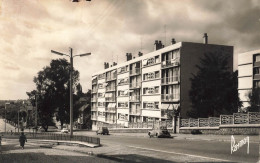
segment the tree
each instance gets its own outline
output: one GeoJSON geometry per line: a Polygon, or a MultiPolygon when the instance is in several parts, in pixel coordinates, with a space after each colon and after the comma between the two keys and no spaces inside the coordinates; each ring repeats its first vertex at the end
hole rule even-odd
{"type": "Polygon", "coordinates": [[[209,53],[203,56],[205,57],[200,59],[200,65],[196,65],[196,68],[198,68],[198,71],[196,75],[193,74],[193,77],[189,80],[191,80],[191,89],[189,93],[192,104],[192,109],[187,113],[189,117],[200,118],[211,116],[218,116],[223,113],[228,114],[232,113],[237,111],[242,104],[238,96],[237,83],[237,72],[233,73],[229,71],[228,63],[229,57],[219,53],[209,53]]]}
{"type": "MultiPolygon", "coordinates": [[[[45,130],[47,130],[49,125],[53,124],[53,116],[56,116],[57,121],[60,121],[62,127],[64,123],[69,123],[70,117],[70,92],[69,88],[70,70],[70,64],[64,59],[59,59],[55,60],[52,60],[49,66],[44,67],[42,71],[39,71],[37,76],[33,78],[36,85],[36,89],[29,93],[28,94],[33,104],[36,101],[32,99],[37,93],[37,102],[39,118],[40,123],[45,130]]],[[[73,93],[79,81],[79,73],[77,70],[73,70],[73,93]]]]}
{"type": "Polygon", "coordinates": [[[247,111],[252,112],[260,112],[260,88],[254,88],[253,90],[248,93],[248,96],[250,105],[247,109],[247,111]]]}

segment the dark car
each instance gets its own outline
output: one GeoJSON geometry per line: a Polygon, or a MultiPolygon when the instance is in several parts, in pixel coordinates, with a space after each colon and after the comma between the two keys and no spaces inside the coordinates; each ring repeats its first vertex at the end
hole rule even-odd
{"type": "Polygon", "coordinates": [[[109,135],[109,131],[107,127],[100,127],[96,132],[98,136],[98,134],[105,135],[109,135]]]}
{"type": "Polygon", "coordinates": [[[156,136],[154,137],[163,138],[164,137],[171,138],[171,136],[169,132],[166,127],[162,126],[161,127],[155,128],[153,128],[150,132],[149,130],[148,134],[150,138],[156,136]]]}

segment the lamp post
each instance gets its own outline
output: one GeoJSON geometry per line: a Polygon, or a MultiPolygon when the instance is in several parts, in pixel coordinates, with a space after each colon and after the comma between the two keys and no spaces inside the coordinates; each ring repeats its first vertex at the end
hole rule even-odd
{"type": "Polygon", "coordinates": [[[92,54],[90,53],[86,53],[73,56],[73,50],[74,49],[70,48],[70,55],[62,53],[52,50],[51,49],[51,53],[52,53],[62,56],[64,55],[70,57],[70,136],[72,139],[73,135],[73,91],[71,90],[73,90],[72,86],[73,88],[73,58],[78,56],[82,57],[87,56],[92,54]]]}
{"type": "Polygon", "coordinates": [[[11,103],[5,103],[5,134],[6,132],[6,120],[7,122],[6,115],[6,105],[9,105],[11,103]]]}

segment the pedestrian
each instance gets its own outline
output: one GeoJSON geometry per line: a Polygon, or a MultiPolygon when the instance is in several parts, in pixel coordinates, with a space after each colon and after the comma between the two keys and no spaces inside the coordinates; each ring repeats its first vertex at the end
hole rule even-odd
{"type": "Polygon", "coordinates": [[[25,137],[24,132],[22,132],[19,138],[20,145],[22,148],[23,150],[24,148],[25,142],[27,142],[26,135],[25,137]]]}

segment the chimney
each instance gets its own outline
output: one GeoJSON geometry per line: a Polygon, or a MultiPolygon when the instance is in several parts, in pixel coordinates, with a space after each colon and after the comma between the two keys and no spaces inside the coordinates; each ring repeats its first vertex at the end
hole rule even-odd
{"type": "Polygon", "coordinates": [[[204,40],[204,44],[208,44],[208,37],[207,33],[204,33],[204,37],[203,35],[204,40]]]}
{"type": "Polygon", "coordinates": [[[130,53],[126,53],[127,61],[131,60],[132,58],[132,54],[130,53]]]}
{"type": "Polygon", "coordinates": [[[171,43],[172,45],[176,43],[175,39],[173,38],[172,37],[171,43]]]}
{"type": "Polygon", "coordinates": [[[109,68],[109,63],[108,62],[104,62],[104,67],[105,69],[109,68]]]}
{"type": "Polygon", "coordinates": [[[115,62],[113,62],[113,66],[116,66],[118,64],[115,62]]]}
{"type": "Polygon", "coordinates": [[[162,42],[157,40],[155,40],[154,46],[155,44],[154,49],[155,51],[160,49],[163,48],[162,42]]]}
{"type": "Polygon", "coordinates": [[[138,54],[139,57],[143,56],[143,54],[144,53],[140,52],[138,54]]]}

